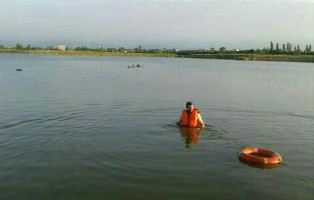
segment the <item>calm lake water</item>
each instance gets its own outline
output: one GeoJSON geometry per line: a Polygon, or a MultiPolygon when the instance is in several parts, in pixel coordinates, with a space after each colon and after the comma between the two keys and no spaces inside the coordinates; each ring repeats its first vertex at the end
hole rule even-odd
{"type": "Polygon", "coordinates": [[[0,200],[61,199],[67,200],[90,199],[122,200],[129,199],[196,200],[211,199],[293,199],[314,200],[314,65],[306,63],[261,62],[164,58],[104,57],[89,57],[0,54],[0,200]],[[252,166],[239,161],[237,155],[241,149],[248,146],[270,149],[281,154],[283,158],[283,164],[274,168],[252,166]],[[187,101],[192,101],[198,107],[207,126],[202,130],[186,130],[177,128],[175,124],[187,101]],[[139,68],[126,68],[133,63],[143,65],[139,68]],[[21,67],[22,72],[15,71],[21,67]]]}

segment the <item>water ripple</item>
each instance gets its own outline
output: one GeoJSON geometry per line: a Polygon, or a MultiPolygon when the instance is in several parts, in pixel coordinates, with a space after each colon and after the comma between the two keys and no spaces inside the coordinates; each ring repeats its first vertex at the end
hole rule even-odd
{"type": "Polygon", "coordinates": [[[33,118],[35,119],[23,120],[7,124],[0,126],[0,131],[3,130],[14,128],[29,124],[29,123],[41,121],[43,119],[33,118]]]}
{"type": "Polygon", "coordinates": [[[270,111],[252,110],[239,109],[224,107],[217,108],[219,107],[215,108],[203,109],[201,110],[214,111],[223,111],[228,112],[243,113],[247,113],[255,115],[257,114],[260,115],[266,115],[270,116],[274,115],[281,116],[293,116],[303,118],[314,119],[314,116],[312,115],[301,114],[297,114],[292,112],[282,111],[281,112],[275,111],[270,111]]]}

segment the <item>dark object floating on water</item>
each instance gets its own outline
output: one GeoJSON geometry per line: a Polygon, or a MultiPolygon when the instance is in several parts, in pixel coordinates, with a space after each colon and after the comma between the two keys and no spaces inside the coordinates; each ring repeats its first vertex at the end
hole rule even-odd
{"type": "Polygon", "coordinates": [[[133,64],[131,65],[129,65],[128,68],[143,67],[139,64],[135,64],[137,65],[133,64]]]}
{"type": "Polygon", "coordinates": [[[22,69],[18,69],[20,68],[16,69],[16,71],[22,71],[22,69]]]}

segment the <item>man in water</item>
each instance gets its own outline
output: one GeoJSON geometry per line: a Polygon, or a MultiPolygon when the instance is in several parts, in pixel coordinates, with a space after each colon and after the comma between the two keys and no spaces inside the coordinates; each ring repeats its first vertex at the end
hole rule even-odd
{"type": "Polygon", "coordinates": [[[188,127],[205,127],[205,125],[200,114],[198,109],[196,108],[194,108],[194,106],[192,102],[187,102],[186,105],[186,110],[182,110],[182,113],[180,118],[177,123],[179,126],[188,127]]]}

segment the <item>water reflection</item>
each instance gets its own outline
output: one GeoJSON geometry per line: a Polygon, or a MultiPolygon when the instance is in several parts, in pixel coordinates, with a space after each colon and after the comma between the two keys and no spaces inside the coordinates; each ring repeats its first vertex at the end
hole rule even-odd
{"type": "Polygon", "coordinates": [[[198,138],[201,133],[202,133],[203,129],[204,128],[199,128],[183,127],[178,128],[180,129],[181,136],[184,141],[186,149],[187,148],[192,148],[192,145],[196,144],[198,142],[198,138]]]}
{"type": "Polygon", "coordinates": [[[256,164],[248,162],[246,162],[242,160],[238,157],[238,160],[242,163],[248,166],[253,168],[264,169],[272,169],[282,166],[282,164],[274,165],[270,165],[256,164]]]}

